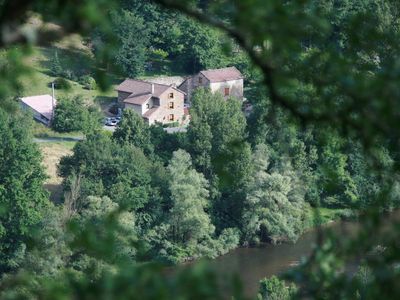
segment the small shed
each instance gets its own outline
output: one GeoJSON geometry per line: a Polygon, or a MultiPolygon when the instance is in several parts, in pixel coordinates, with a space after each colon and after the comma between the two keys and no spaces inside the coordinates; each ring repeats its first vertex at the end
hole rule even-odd
{"type": "Polygon", "coordinates": [[[56,103],[56,99],[49,95],[37,95],[39,96],[22,97],[20,102],[22,109],[28,111],[32,111],[34,119],[48,126],[49,126],[54,114],[54,110],[56,103]]]}

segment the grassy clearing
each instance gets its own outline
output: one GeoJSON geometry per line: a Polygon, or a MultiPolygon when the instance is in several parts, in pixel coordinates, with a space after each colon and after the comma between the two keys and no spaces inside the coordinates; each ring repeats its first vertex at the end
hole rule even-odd
{"type": "Polygon", "coordinates": [[[74,137],[84,137],[84,134],[81,132],[76,132],[60,133],[56,132],[50,128],[41,123],[37,122],[34,122],[33,129],[33,133],[34,137],[39,138],[53,138],[74,137]]]}
{"type": "Polygon", "coordinates": [[[329,222],[341,219],[345,217],[349,217],[352,213],[352,211],[348,209],[321,208],[314,208],[310,207],[307,209],[306,216],[306,221],[305,219],[306,228],[310,228],[314,227],[318,225],[329,223],[329,222]]]}
{"type": "Polygon", "coordinates": [[[57,175],[57,167],[61,158],[64,156],[71,155],[75,142],[57,142],[55,143],[40,143],[39,146],[42,152],[43,158],[43,164],[47,175],[49,176],[45,183],[45,187],[50,193],[50,198],[53,202],[57,203],[61,200],[62,194],[62,178],[57,175]]]}
{"type": "MultiPolygon", "coordinates": [[[[51,63],[57,53],[63,69],[71,71],[76,76],[77,80],[82,75],[92,73],[94,63],[93,59],[87,51],[80,49],[67,49],[66,46],[61,47],[60,45],[47,48],[36,47],[33,54],[27,59],[27,63],[34,71],[20,78],[20,83],[22,87],[21,96],[31,96],[45,94],[51,94],[51,83],[58,77],[52,76],[50,71],[51,67],[51,63]]],[[[65,90],[59,89],[55,91],[55,97],[58,98],[80,96],[84,99],[86,103],[90,105],[94,104],[99,106],[103,110],[112,102],[116,100],[116,93],[113,85],[107,91],[93,90],[86,89],[79,83],[74,81],[68,80],[72,88],[65,90]]]]}
{"type": "MultiPolygon", "coordinates": [[[[104,112],[110,104],[116,100],[117,94],[115,87],[125,78],[114,74],[107,74],[108,79],[112,84],[107,91],[93,90],[85,89],[78,81],[82,75],[92,74],[96,73],[94,57],[82,36],[75,34],[69,36],[49,47],[35,47],[32,55],[26,59],[26,63],[33,69],[33,72],[20,78],[21,90],[20,96],[31,96],[45,94],[51,94],[51,83],[58,77],[52,76],[51,69],[52,62],[57,55],[63,70],[71,73],[75,75],[74,81],[68,80],[71,85],[71,89],[65,90],[59,89],[55,91],[55,97],[58,99],[65,97],[81,96],[88,105],[98,105],[104,112]]],[[[140,79],[146,79],[150,77],[165,76],[184,76],[185,74],[179,72],[175,73],[168,71],[148,71],[145,75],[140,77],[140,79]]]]}

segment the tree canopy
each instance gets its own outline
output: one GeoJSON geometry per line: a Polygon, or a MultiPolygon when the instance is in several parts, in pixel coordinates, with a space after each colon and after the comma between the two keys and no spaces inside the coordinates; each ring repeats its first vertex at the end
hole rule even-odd
{"type": "Polygon", "coordinates": [[[24,121],[25,115],[10,116],[0,110],[0,141],[1,145],[0,156],[0,205],[1,209],[0,220],[0,274],[13,270],[19,267],[27,250],[29,239],[32,239],[36,229],[42,219],[45,208],[49,205],[48,195],[43,186],[46,177],[41,166],[41,155],[37,146],[33,143],[31,133],[29,128],[30,123],[24,121]]]}

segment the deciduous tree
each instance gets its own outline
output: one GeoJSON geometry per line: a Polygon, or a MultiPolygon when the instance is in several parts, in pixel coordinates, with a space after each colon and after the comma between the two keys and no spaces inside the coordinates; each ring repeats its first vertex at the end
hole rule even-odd
{"type": "Polygon", "coordinates": [[[134,111],[130,109],[125,109],[123,115],[121,122],[113,134],[113,138],[121,143],[129,143],[137,147],[142,149],[146,154],[152,153],[154,147],[151,142],[151,133],[148,125],[144,121],[142,117],[134,111]]]}
{"type": "Polygon", "coordinates": [[[290,164],[286,165],[283,171],[271,169],[269,158],[269,150],[266,145],[260,144],[256,148],[253,158],[253,168],[252,179],[249,186],[246,201],[244,216],[244,233],[248,241],[269,240],[273,242],[281,240],[291,240],[295,241],[303,229],[303,221],[305,205],[304,200],[304,191],[299,187],[300,181],[293,172],[290,172],[290,164]]]}
{"type": "Polygon", "coordinates": [[[203,175],[195,171],[192,167],[191,159],[189,154],[183,150],[179,150],[174,152],[172,159],[168,168],[170,175],[170,189],[173,206],[170,212],[170,218],[169,222],[171,226],[173,241],[189,246],[194,246],[202,240],[214,233],[214,226],[212,225],[209,216],[204,210],[209,206],[207,196],[208,198],[207,182],[203,175]]]}
{"type": "Polygon", "coordinates": [[[9,115],[0,109],[0,207],[1,211],[0,216],[0,274],[17,268],[24,257],[28,241],[33,235],[43,216],[44,210],[49,204],[48,195],[43,186],[46,176],[41,165],[41,155],[38,148],[34,143],[29,127],[32,124],[27,120],[30,116],[14,115],[9,115]]]}

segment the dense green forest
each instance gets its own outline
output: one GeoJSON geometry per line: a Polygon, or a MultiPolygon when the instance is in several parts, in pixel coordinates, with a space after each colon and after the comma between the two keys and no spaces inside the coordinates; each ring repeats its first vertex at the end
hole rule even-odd
{"type": "MultiPolygon", "coordinates": [[[[30,118],[17,109],[13,100],[19,87],[18,76],[29,71],[23,64],[23,56],[29,53],[30,39],[2,40],[1,72],[0,151],[0,299],[124,298],[153,299],[218,299],[225,295],[207,269],[186,271],[169,278],[156,263],[177,264],[203,257],[214,258],[240,246],[254,246],[263,243],[295,242],[306,229],[323,223],[318,209],[326,209],[335,218],[365,218],[365,231],[356,241],[340,242],[334,237],[324,237],[308,262],[285,277],[287,283],[275,277],[261,281],[259,299],[315,298],[324,299],[373,299],[377,294],[393,298],[400,292],[395,287],[399,275],[396,233],[387,234],[384,249],[378,249],[372,233],[379,227],[379,215],[398,207],[400,193],[398,177],[398,61],[398,4],[383,0],[335,1],[200,1],[86,1],[77,11],[73,1],[56,1],[48,7],[45,0],[25,6],[2,0],[0,21],[6,28],[10,17],[4,12],[11,9],[23,19],[25,10],[37,12],[46,20],[61,24],[67,32],[81,32],[97,64],[79,74],[65,73],[55,56],[51,69],[55,76],[81,82],[89,89],[106,87],[111,74],[132,77],[147,74],[192,74],[200,70],[234,65],[245,75],[246,97],[252,106],[251,114],[244,116],[242,104],[235,98],[226,99],[205,89],[196,89],[190,110],[191,119],[187,132],[168,134],[158,125],[149,126],[134,111],[124,110],[122,122],[114,133],[104,132],[99,123],[99,113],[94,109],[84,109],[80,98],[63,99],[56,110],[54,128],[60,131],[82,130],[86,135],[60,163],[58,171],[63,180],[64,195],[62,203],[52,203],[43,185],[45,177],[38,148],[33,141],[30,118]],[[346,263],[359,256],[367,257],[359,263],[357,275],[349,277],[342,270],[346,263]],[[78,118],[72,124],[63,122],[68,117],[78,118]]],[[[238,289],[234,299],[243,299],[238,289]]]]}

